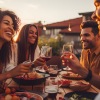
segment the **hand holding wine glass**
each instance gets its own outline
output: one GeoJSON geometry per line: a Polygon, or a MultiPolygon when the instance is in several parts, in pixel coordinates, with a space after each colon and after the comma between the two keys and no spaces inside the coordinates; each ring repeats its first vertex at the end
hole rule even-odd
{"type": "MultiPolygon", "coordinates": [[[[46,61],[50,60],[52,56],[52,47],[48,46],[42,46],[40,53],[40,57],[46,61]]],[[[42,66],[42,69],[47,70],[48,70],[48,68],[46,64],[42,66]]]]}
{"type": "MultiPolygon", "coordinates": [[[[65,58],[66,57],[70,57],[71,59],[72,55],[68,55],[68,53],[66,56],[66,52],[73,52],[73,45],[71,44],[64,44],[63,47],[62,52],[65,58]]],[[[64,60],[62,60],[62,62],[63,66],[66,62],[68,63],[68,59],[67,61],[64,60]]],[[[66,69],[69,70],[71,70],[68,65],[67,65],[66,69]]]]}

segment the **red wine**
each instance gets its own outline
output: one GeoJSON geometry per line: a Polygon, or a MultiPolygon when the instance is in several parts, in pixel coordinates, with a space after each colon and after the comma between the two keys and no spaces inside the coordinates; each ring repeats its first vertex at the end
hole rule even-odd
{"type": "Polygon", "coordinates": [[[40,57],[42,58],[46,61],[50,60],[52,58],[50,57],[40,57]]]}

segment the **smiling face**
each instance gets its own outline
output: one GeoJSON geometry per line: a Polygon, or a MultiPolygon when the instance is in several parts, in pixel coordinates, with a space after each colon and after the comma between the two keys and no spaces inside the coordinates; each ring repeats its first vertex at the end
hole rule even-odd
{"type": "Polygon", "coordinates": [[[91,49],[95,47],[96,36],[94,36],[94,34],[92,32],[92,28],[83,28],[81,31],[80,38],[82,45],[83,49],[91,49]]]}
{"type": "Polygon", "coordinates": [[[38,35],[36,27],[32,26],[29,28],[28,37],[28,43],[30,44],[34,44],[36,40],[38,35]]]}
{"type": "Polygon", "coordinates": [[[5,15],[0,23],[0,40],[1,38],[2,42],[11,41],[12,36],[14,35],[13,22],[10,16],[6,15],[5,15]]]}

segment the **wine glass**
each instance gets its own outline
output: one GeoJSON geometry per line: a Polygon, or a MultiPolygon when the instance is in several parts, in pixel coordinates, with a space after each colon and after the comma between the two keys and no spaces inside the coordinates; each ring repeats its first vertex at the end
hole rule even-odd
{"type": "MultiPolygon", "coordinates": [[[[72,52],[73,54],[73,45],[71,44],[64,44],[63,46],[62,53],[68,52],[72,52]]],[[[66,68],[66,70],[71,70],[71,67],[70,69],[68,65],[66,68]]],[[[66,61],[62,60],[63,65],[66,61]]],[[[71,55],[68,56],[71,58],[71,55]]],[[[67,61],[68,63],[68,60],[67,61]]]]}
{"type": "Polygon", "coordinates": [[[71,44],[64,44],[63,47],[62,53],[63,51],[63,53],[67,51],[67,52],[70,51],[68,52],[73,52],[73,45],[71,44]]]}
{"type": "Polygon", "coordinates": [[[42,46],[40,54],[40,58],[41,57],[46,61],[50,60],[50,59],[52,56],[52,47],[48,46],[42,46]]]}

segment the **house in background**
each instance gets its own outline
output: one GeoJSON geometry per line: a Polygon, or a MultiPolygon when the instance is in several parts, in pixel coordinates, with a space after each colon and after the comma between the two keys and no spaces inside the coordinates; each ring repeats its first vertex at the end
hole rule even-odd
{"type": "Polygon", "coordinates": [[[45,25],[46,28],[45,33],[49,38],[56,38],[58,34],[60,34],[62,38],[62,40],[66,43],[73,43],[74,44],[74,48],[76,53],[80,53],[81,49],[80,38],[80,34],[81,30],[80,29],[80,25],[82,21],[82,17],[78,17],[80,18],[76,18],[72,19],[59,22],[45,25]]]}
{"type": "Polygon", "coordinates": [[[53,37],[51,38],[55,38],[58,34],[61,34],[64,41],[68,42],[75,41],[80,41],[80,31],[81,33],[80,26],[81,22],[83,22],[87,20],[92,20],[91,17],[91,16],[93,12],[83,12],[85,13],[80,13],[78,14],[82,16],[82,17],[71,19],[59,22],[48,24],[47,24],[41,28],[45,27],[46,28],[43,32],[42,30],[43,34],[47,35],[48,38],[53,37]]]}
{"type": "Polygon", "coordinates": [[[79,15],[82,15],[82,22],[86,21],[87,20],[92,20],[91,15],[92,17],[93,11],[92,11],[90,12],[79,13],[79,15]]]}
{"type": "Polygon", "coordinates": [[[62,38],[66,43],[71,42],[73,42],[75,47],[76,48],[81,51],[80,35],[81,29],[80,31],[80,26],[81,22],[83,22],[87,20],[92,20],[91,17],[91,16],[93,12],[83,12],[85,13],[80,13],[78,14],[82,16],[77,18],[76,18],[63,21],[49,24],[44,25],[40,25],[39,28],[39,30],[43,30],[40,32],[43,32],[39,35],[44,35],[48,38],[55,38],[56,40],[57,35],[60,34],[62,38]]]}

